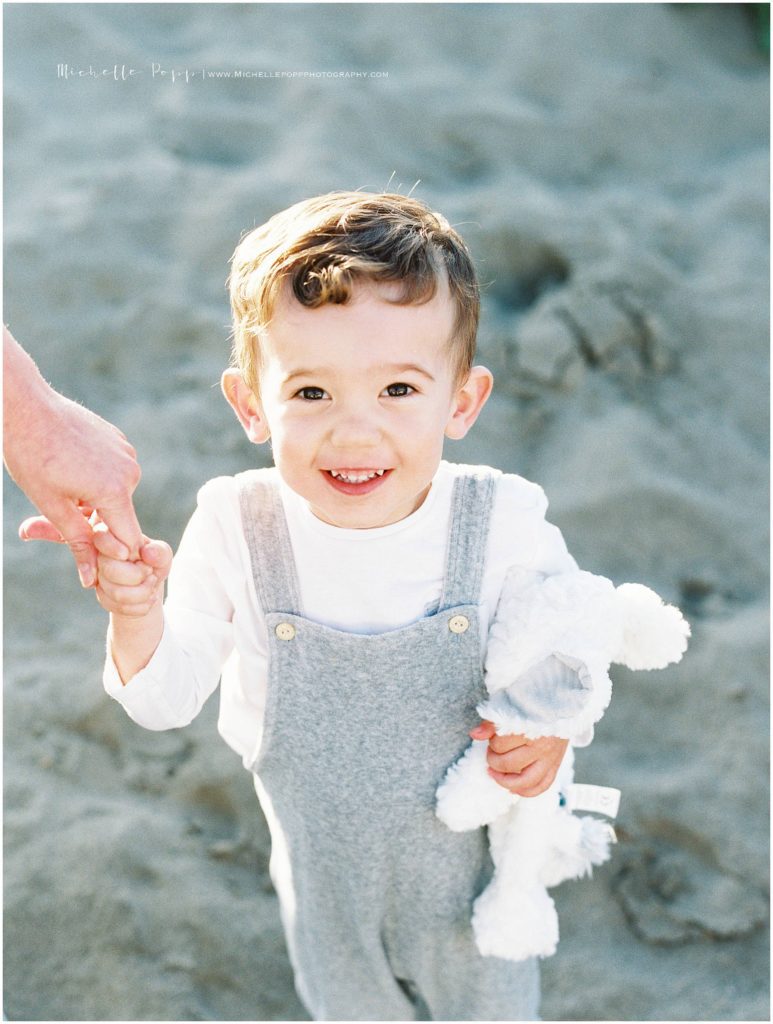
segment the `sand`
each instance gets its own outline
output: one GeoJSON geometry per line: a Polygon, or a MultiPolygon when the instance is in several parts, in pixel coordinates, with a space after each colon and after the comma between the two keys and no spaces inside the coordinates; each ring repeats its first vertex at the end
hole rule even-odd
{"type": "MultiPolygon", "coordinates": [[[[582,566],[615,579],[643,581],[682,606],[694,628],[690,653],[678,667],[651,675],[616,672],[614,700],[592,747],[578,754],[578,778],[623,789],[616,855],[589,880],[556,890],[563,934],[558,954],[544,964],[544,1018],[564,1020],[767,1020],[768,528],[768,69],[744,11],[732,5],[19,5],[5,6],[5,319],[56,386],[118,424],[136,445],[144,473],[135,501],[146,532],[176,544],[204,480],[266,462],[270,455],[249,445],[215,386],[228,355],[227,262],[240,233],[300,197],[336,188],[409,188],[461,227],[486,283],[479,357],[496,373],[497,391],[472,435],[446,451],[451,460],[491,463],[541,482],[550,497],[550,512],[582,566]],[[196,78],[200,70],[388,71],[380,78],[196,78]],[[107,76],[76,75],[91,66],[107,76]]],[[[14,539],[28,502],[5,480],[5,1016],[12,1020],[306,1019],[293,988],[267,868],[268,840],[247,772],[215,733],[215,700],[189,729],[154,735],[133,725],[100,687],[106,615],[79,585],[67,552],[14,539]]]]}

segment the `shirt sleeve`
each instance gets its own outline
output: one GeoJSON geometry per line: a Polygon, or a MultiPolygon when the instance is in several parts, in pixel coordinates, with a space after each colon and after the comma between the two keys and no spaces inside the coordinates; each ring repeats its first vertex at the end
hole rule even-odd
{"type": "Polygon", "coordinates": [[[502,474],[499,479],[492,515],[488,548],[487,571],[498,595],[509,569],[519,569],[547,576],[577,569],[577,563],[569,553],[561,531],[546,519],[548,502],[543,489],[538,485],[514,474],[502,474]]]}
{"type": "Polygon", "coordinates": [[[549,522],[546,517],[548,501],[541,487],[533,483],[535,502],[533,513],[535,518],[534,529],[534,540],[531,557],[523,567],[549,576],[562,572],[577,570],[577,563],[568,550],[562,534],[558,527],[549,522]]]}
{"type": "MultiPolygon", "coordinates": [[[[540,527],[534,553],[534,568],[548,576],[562,572],[578,570],[577,562],[569,552],[560,529],[545,519],[549,501],[539,487],[538,507],[541,511],[540,527]]],[[[553,655],[541,666],[537,666],[545,675],[545,682],[563,689],[567,692],[572,692],[577,684],[577,672],[553,655]]],[[[571,739],[572,745],[578,748],[588,746],[594,738],[594,725],[586,725],[575,732],[571,739]]]]}
{"type": "Polygon", "coordinates": [[[162,730],[185,726],[194,719],[217,686],[223,666],[233,648],[233,605],[229,595],[228,578],[229,559],[223,521],[218,515],[217,490],[224,491],[226,486],[222,479],[209,482],[200,492],[198,505],[182,537],[168,580],[168,595],[164,605],[164,627],[161,641],[147,665],[123,686],[111,654],[109,633],[103,681],[106,692],[120,703],[133,720],[147,729],[162,730]]]}

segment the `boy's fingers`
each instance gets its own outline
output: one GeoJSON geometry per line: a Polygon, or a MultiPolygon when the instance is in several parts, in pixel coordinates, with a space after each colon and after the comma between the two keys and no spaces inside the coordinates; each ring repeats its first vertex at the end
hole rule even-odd
{"type": "Polygon", "coordinates": [[[501,736],[497,735],[496,728],[490,720],[484,720],[468,733],[473,740],[488,740],[490,749],[499,755],[512,750],[526,746],[530,741],[523,735],[509,734],[501,736]]]}
{"type": "Polygon", "coordinates": [[[515,788],[510,790],[520,796],[528,798],[532,798],[539,795],[547,790],[555,779],[556,774],[556,770],[542,771],[537,771],[537,765],[527,770],[530,772],[534,771],[532,776],[524,777],[527,773],[523,773],[516,784],[515,788]]]}
{"type": "MultiPolygon", "coordinates": [[[[154,577],[150,577],[140,585],[128,586],[114,583],[107,578],[100,578],[98,589],[110,603],[111,607],[107,609],[129,614],[140,608],[147,608],[157,599],[159,591],[159,583],[154,577]]],[[[100,601],[106,607],[105,601],[100,601]]]]}
{"type": "Polygon", "coordinates": [[[100,605],[107,611],[111,613],[128,617],[142,617],[148,614],[157,601],[157,596],[153,596],[145,600],[130,604],[114,599],[110,592],[97,585],[96,590],[96,595],[100,605]]]}
{"type": "Polygon", "coordinates": [[[483,720],[480,724],[473,729],[469,731],[469,735],[476,740],[488,740],[496,734],[495,726],[489,720],[483,720]]]}
{"type": "Polygon", "coordinates": [[[106,580],[118,585],[136,587],[148,579],[153,573],[152,568],[141,562],[132,562],[108,557],[100,555],[98,563],[99,580],[106,580]]]}
{"type": "Polygon", "coordinates": [[[521,773],[530,765],[537,761],[538,757],[532,747],[521,747],[503,754],[498,754],[489,746],[487,753],[488,765],[495,770],[504,773],[521,773]]]}
{"type": "Polygon", "coordinates": [[[173,556],[172,548],[165,542],[160,540],[151,540],[144,544],[140,550],[140,555],[144,563],[152,567],[156,574],[161,579],[166,578],[171,567],[173,556]]]}
{"type": "MultiPolygon", "coordinates": [[[[541,737],[502,753],[495,752],[493,740],[489,745],[487,756],[489,766],[500,773],[517,773],[521,780],[525,779],[527,769],[534,765],[534,770],[528,779],[534,779],[536,771],[552,780],[556,775],[569,741],[554,737],[541,737]]],[[[523,737],[504,737],[511,739],[523,739],[523,737]]],[[[521,793],[521,795],[537,795],[534,793],[521,793]]]]}
{"type": "Polygon", "coordinates": [[[553,780],[554,774],[545,771],[539,762],[531,765],[523,771],[517,774],[500,772],[488,767],[488,773],[497,783],[517,795],[527,797],[536,796],[545,791],[553,780]]]}
{"type": "Polygon", "coordinates": [[[491,750],[498,754],[503,754],[509,751],[525,747],[531,742],[524,735],[508,734],[503,736],[495,735],[490,739],[489,745],[491,750]]]}

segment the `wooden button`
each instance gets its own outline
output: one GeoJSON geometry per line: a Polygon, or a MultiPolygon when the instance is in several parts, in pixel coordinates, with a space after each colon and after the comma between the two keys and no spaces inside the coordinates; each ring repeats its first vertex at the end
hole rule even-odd
{"type": "Polygon", "coordinates": [[[469,627],[469,620],[464,615],[456,615],[451,618],[448,624],[451,631],[458,634],[464,633],[469,627]]]}
{"type": "Polygon", "coordinates": [[[289,641],[295,637],[296,633],[296,629],[292,624],[285,622],[278,624],[275,629],[275,634],[280,640],[289,641]]]}

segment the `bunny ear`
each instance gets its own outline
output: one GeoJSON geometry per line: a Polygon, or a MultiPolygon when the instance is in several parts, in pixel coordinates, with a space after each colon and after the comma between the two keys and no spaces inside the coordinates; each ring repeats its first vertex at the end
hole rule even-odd
{"type": "Polygon", "coordinates": [[[643,585],[631,583],[622,585],[615,590],[622,608],[623,632],[621,648],[612,660],[633,669],[659,669],[679,661],[687,648],[687,640],[691,633],[690,627],[678,608],[672,605],[666,605],[656,593],[643,585]]]}

